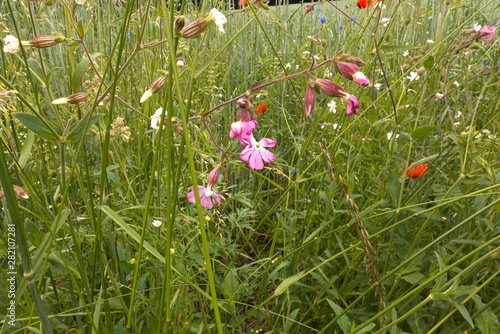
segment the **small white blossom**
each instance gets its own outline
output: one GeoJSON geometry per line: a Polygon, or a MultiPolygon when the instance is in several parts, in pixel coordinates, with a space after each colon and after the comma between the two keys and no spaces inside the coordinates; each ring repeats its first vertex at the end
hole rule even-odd
{"type": "Polygon", "coordinates": [[[460,86],[458,82],[456,80],[453,84],[457,87],[459,87],[460,86]]]}
{"type": "Polygon", "coordinates": [[[435,96],[435,98],[440,99],[441,99],[445,96],[444,95],[440,93],[436,93],[435,96]]]}
{"type": "Polygon", "coordinates": [[[215,23],[221,33],[225,33],[223,26],[226,22],[227,24],[227,20],[224,14],[223,14],[219,11],[217,9],[213,8],[210,12],[213,17],[215,23]]]}
{"type": "MultiPolygon", "coordinates": [[[[303,55],[310,54],[310,52],[309,51],[305,51],[304,50],[303,55]]],[[[311,36],[308,36],[309,39],[311,36]]]]}
{"type": "MultiPolygon", "coordinates": [[[[387,139],[389,140],[393,137],[393,133],[392,131],[388,133],[387,134],[387,139]]],[[[399,136],[399,134],[396,134],[395,136],[396,140],[399,136]]]]}
{"type": "Polygon", "coordinates": [[[462,116],[462,115],[461,111],[457,111],[457,113],[455,117],[456,118],[458,118],[462,116]]]}
{"type": "Polygon", "coordinates": [[[417,72],[410,72],[410,76],[407,76],[407,79],[411,80],[409,81],[411,82],[415,80],[418,80],[420,77],[417,72]]]}
{"type": "Polygon", "coordinates": [[[340,126],[336,123],[335,123],[332,125],[333,129],[338,129],[336,128],[340,129],[342,127],[340,126]]]}
{"type": "Polygon", "coordinates": [[[75,0],[75,1],[78,5],[82,5],[85,4],[86,0],[75,0]]]}
{"type": "Polygon", "coordinates": [[[336,113],[336,103],[333,99],[331,102],[326,105],[329,107],[329,111],[333,113],[336,113]]]}
{"type": "Polygon", "coordinates": [[[409,51],[407,50],[405,50],[402,55],[404,56],[402,57],[405,57],[409,55],[409,51]]]}
{"type": "Polygon", "coordinates": [[[473,29],[477,31],[480,31],[482,27],[483,26],[479,25],[476,21],[474,24],[474,28],[473,29]]]}
{"type": "Polygon", "coordinates": [[[383,86],[382,85],[381,83],[376,83],[375,85],[374,83],[374,88],[376,88],[377,90],[381,90],[379,89],[383,86]]]}
{"type": "Polygon", "coordinates": [[[153,220],[152,225],[155,227],[159,228],[162,224],[163,223],[159,220],[153,220]]]}
{"type": "Polygon", "coordinates": [[[11,35],[7,35],[4,39],[4,43],[5,43],[3,50],[5,53],[9,53],[13,54],[17,53],[20,49],[20,45],[19,41],[16,37],[11,35]]]}
{"type": "Polygon", "coordinates": [[[385,25],[383,26],[386,27],[387,27],[390,21],[390,19],[386,18],[382,18],[381,20],[381,24],[385,25]]]}
{"type": "Polygon", "coordinates": [[[427,39],[427,44],[434,44],[435,42],[433,40],[429,39],[428,41],[427,39]]]}
{"type": "Polygon", "coordinates": [[[152,97],[153,93],[152,93],[151,89],[147,89],[141,98],[140,101],[141,104],[145,102],[152,97]]]}
{"type": "MultiPolygon", "coordinates": [[[[151,128],[152,128],[156,130],[160,129],[158,124],[161,120],[161,115],[163,111],[162,107],[158,108],[153,116],[151,116],[151,128]]],[[[165,128],[164,124],[163,126],[163,130],[165,128]]]]}
{"type": "Polygon", "coordinates": [[[287,63],[285,67],[285,69],[290,68],[291,68],[291,64],[289,63],[287,63]]]}

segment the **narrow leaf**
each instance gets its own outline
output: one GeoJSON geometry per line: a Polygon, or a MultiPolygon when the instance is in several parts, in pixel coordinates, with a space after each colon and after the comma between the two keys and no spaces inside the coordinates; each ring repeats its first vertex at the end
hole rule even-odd
{"type": "Polygon", "coordinates": [[[52,141],[58,141],[61,139],[53,133],[37,116],[31,114],[19,112],[16,112],[11,114],[15,117],[24,125],[29,129],[41,136],[43,138],[52,141]]]}
{"type": "Polygon", "coordinates": [[[292,276],[285,279],[276,289],[274,295],[277,296],[284,292],[285,291],[292,285],[302,278],[304,271],[302,271],[292,276]]]}

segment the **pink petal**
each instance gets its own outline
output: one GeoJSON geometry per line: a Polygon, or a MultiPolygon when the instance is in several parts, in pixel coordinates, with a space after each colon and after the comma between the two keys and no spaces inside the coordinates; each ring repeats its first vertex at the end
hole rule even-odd
{"type": "Polygon", "coordinates": [[[264,164],[263,163],[262,158],[259,152],[254,150],[250,157],[250,158],[248,161],[250,168],[256,170],[260,170],[264,168],[264,164]]]}
{"type": "Polygon", "coordinates": [[[243,129],[243,123],[241,122],[235,122],[231,124],[231,127],[230,138],[233,139],[241,134],[241,133],[243,129]]]}
{"type": "Polygon", "coordinates": [[[260,154],[262,158],[266,163],[270,163],[270,162],[274,161],[275,157],[273,153],[267,150],[263,149],[260,152],[260,154]]]}
{"type": "Polygon", "coordinates": [[[240,153],[240,158],[244,161],[248,161],[252,152],[255,151],[250,147],[245,149],[240,153]]]}
{"type": "Polygon", "coordinates": [[[220,206],[221,200],[222,198],[225,202],[226,199],[221,195],[217,194],[214,193],[212,196],[216,201],[218,206],[220,206]]]}
{"type": "Polygon", "coordinates": [[[205,207],[209,209],[211,209],[213,208],[213,204],[211,198],[211,197],[202,196],[200,202],[201,206],[205,207]]]}
{"type": "Polygon", "coordinates": [[[276,146],[276,142],[275,140],[271,140],[266,138],[262,138],[260,142],[263,147],[274,147],[276,146]]]}
{"type": "Polygon", "coordinates": [[[191,187],[192,191],[187,194],[187,199],[188,197],[189,202],[194,203],[196,203],[195,198],[193,187],[191,187]]]}

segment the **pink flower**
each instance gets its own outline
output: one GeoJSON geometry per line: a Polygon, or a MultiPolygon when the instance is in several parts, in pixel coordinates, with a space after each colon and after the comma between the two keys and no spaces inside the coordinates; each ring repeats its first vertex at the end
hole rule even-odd
{"type": "Polygon", "coordinates": [[[352,114],[357,114],[356,109],[359,109],[360,107],[357,98],[353,95],[349,95],[345,97],[348,103],[347,108],[347,112],[345,113],[349,116],[354,115],[352,114]]]}
{"type": "Polygon", "coordinates": [[[242,147],[245,147],[246,145],[244,141],[248,138],[248,136],[252,134],[252,130],[257,127],[257,121],[252,120],[254,121],[245,122],[243,121],[239,121],[232,123],[231,127],[230,138],[233,139],[237,137],[239,138],[240,143],[242,147]]]}
{"type": "Polygon", "coordinates": [[[485,38],[487,42],[488,41],[492,41],[492,40],[495,36],[494,29],[495,31],[495,26],[484,26],[480,31],[480,37],[485,38]]]}
{"type": "Polygon", "coordinates": [[[370,83],[369,79],[361,72],[357,72],[353,74],[353,81],[360,85],[364,86],[368,86],[370,83]]]}
{"type": "Polygon", "coordinates": [[[240,157],[243,161],[247,161],[251,169],[256,170],[260,170],[264,168],[263,161],[267,163],[273,162],[275,158],[274,154],[265,149],[265,147],[272,147],[276,146],[276,141],[264,138],[257,142],[253,135],[251,133],[245,141],[249,143],[244,150],[240,153],[240,157]]]}
{"type": "MultiPolygon", "coordinates": [[[[213,208],[213,204],[211,198],[214,198],[216,201],[218,206],[220,206],[221,200],[220,202],[221,199],[226,200],[222,195],[217,194],[213,191],[212,191],[210,186],[206,188],[202,186],[198,186],[198,189],[200,197],[200,202],[201,206],[211,209],[213,208]]],[[[188,200],[192,203],[196,203],[196,201],[193,187],[191,187],[192,191],[187,194],[187,196],[188,200]]]]}

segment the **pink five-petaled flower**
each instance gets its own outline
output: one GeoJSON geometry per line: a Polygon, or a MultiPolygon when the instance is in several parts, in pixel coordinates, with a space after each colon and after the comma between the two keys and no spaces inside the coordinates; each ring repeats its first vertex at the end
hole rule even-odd
{"type": "Polygon", "coordinates": [[[484,26],[480,31],[480,37],[481,37],[486,39],[486,41],[492,41],[492,40],[495,36],[494,29],[495,31],[495,26],[484,26]]]}
{"type": "Polygon", "coordinates": [[[368,78],[361,72],[357,72],[353,74],[353,81],[360,85],[365,86],[371,85],[370,84],[370,82],[368,78]]]}
{"type": "Polygon", "coordinates": [[[357,114],[356,109],[359,109],[360,107],[357,99],[354,95],[350,95],[348,94],[349,95],[344,97],[347,101],[348,105],[347,106],[347,110],[346,114],[349,116],[354,115],[352,114],[357,114]]]}
{"type": "MultiPolygon", "coordinates": [[[[210,186],[206,188],[202,186],[198,186],[198,189],[200,197],[200,202],[201,206],[211,209],[213,208],[212,197],[216,200],[218,206],[220,206],[221,199],[226,200],[223,196],[218,194],[213,191],[212,191],[210,186]]],[[[193,187],[190,187],[192,191],[187,194],[187,196],[188,200],[192,203],[196,203],[196,201],[193,187]]]]}
{"type": "Polygon", "coordinates": [[[264,168],[263,161],[267,163],[273,162],[275,158],[274,154],[265,149],[265,147],[272,147],[276,146],[276,141],[264,138],[257,142],[253,135],[254,134],[250,134],[246,140],[248,144],[244,150],[240,153],[240,157],[243,161],[247,161],[251,169],[256,170],[260,170],[264,168]]]}
{"type": "Polygon", "coordinates": [[[241,146],[245,148],[246,144],[243,140],[249,141],[248,136],[252,134],[252,130],[257,127],[257,121],[253,120],[248,122],[242,121],[241,120],[231,124],[231,128],[230,137],[232,139],[238,137],[240,142],[241,146]]]}

